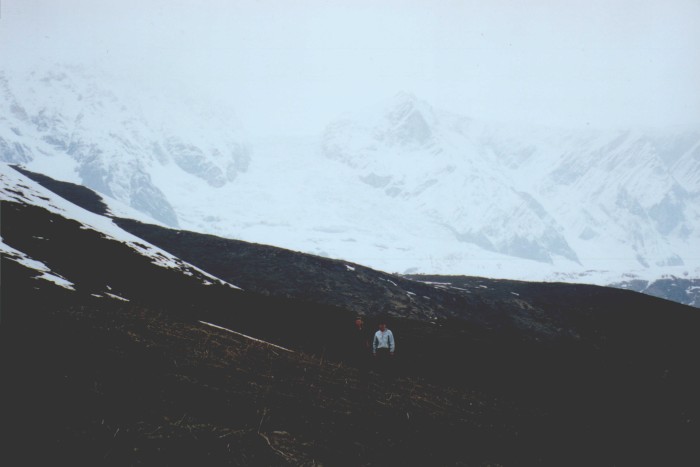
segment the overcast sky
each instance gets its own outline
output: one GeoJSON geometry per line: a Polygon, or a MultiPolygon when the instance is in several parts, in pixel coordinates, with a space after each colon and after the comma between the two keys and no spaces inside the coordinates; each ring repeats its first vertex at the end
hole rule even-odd
{"type": "Polygon", "coordinates": [[[478,119],[533,122],[562,126],[626,127],[631,126],[700,125],[700,0],[567,0],[415,1],[229,0],[0,0],[0,65],[4,70],[16,67],[45,67],[56,61],[104,67],[124,84],[137,90],[141,83],[183,83],[195,93],[230,104],[248,131],[255,136],[270,133],[316,133],[342,112],[385,100],[400,91],[411,92],[436,106],[478,119]]]}

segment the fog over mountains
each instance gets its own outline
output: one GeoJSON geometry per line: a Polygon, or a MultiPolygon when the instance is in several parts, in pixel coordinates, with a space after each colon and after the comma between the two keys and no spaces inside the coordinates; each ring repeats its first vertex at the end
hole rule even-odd
{"type": "Polygon", "coordinates": [[[643,289],[649,281],[671,276],[692,280],[700,277],[700,130],[685,128],[661,130],[572,130],[506,125],[483,121],[464,108],[464,116],[442,111],[414,94],[401,92],[384,102],[371,103],[364,113],[344,115],[311,137],[250,140],[232,113],[244,114],[247,109],[228,109],[190,99],[182,92],[128,91],[97,71],[58,65],[45,72],[18,73],[0,72],[0,158],[59,179],[81,183],[164,224],[343,259],[391,272],[459,274],[530,280],[556,280],[607,284],[641,280],[643,289]]]}

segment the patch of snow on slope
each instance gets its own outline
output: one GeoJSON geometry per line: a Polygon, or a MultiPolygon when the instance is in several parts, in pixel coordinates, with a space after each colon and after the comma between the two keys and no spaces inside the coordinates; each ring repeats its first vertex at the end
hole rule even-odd
{"type": "Polygon", "coordinates": [[[106,295],[113,298],[118,300],[123,301],[129,302],[130,300],[115,294],[105,292],[105,296],[106,295]]]}
{"type": "Polygon", "coordinates": [[[61,287],[75,291],[74,284],[54,272],[43,263],[31,258],[24,253],[13,248],[5,244],[0,238],[0,254],[30,269],[37,271],[40,274],[34,278],[41,279],[52,282],[61,287]]]}

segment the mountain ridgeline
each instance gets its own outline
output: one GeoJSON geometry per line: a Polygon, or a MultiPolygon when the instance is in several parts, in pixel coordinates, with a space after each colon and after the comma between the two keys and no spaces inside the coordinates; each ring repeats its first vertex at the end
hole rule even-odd
{"type": "Polygon", "coordinates": [[[126,204],[166,226],[265,243],[406,274],[443,274],[614,285],[697,305],[700,268],[695,250],[700,238],[700,133],[695,129],[639,130],[566,130],[489,123],[438,109],[410,93],[401,93],[363,113],[347,115],[328,124],[319,138],[249,141],[230,111],[159,92],[136,94],[95,70],[61,66],[24,75],[0,72],[0,159],[52,177],[78,183],[126,204]],[[676,281],[674,288],[657,280],[676,281]]]}
{"type": "Polygon", "coordinates": [[[4,165],[2,175],[2,311],[3,431],[11,434],[1,456],[21,455],[27,463],[51,460],[93,464],[372,465],[692,465],[697,462],[698,368],[700,317],[696,309],[630,291],[595,286],[493,280],[462,276],[404,276],[384,273],[358,264],[115,217],[96,192],[4,165]],[[386,316],[398,342],[391,376],[360,372],[349,341],[355,315],[359,314],[373,327],[379,316],[386,316]]]}

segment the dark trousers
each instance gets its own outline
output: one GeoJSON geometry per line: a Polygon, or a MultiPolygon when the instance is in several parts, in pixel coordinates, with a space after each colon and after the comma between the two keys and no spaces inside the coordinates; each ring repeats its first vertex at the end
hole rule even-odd
{"type": "Polygon", "coordinates": [[[360,349],[355,353],[350,361],[351,364],[358,369],[358,375],[360,382],[366,382],[371,364],[370,360],[370,352],[365,349],[360,349]]]}
{"type": "Polygon", "coordinates": [[[374,369],[382,376],[388,376],[391,374],[392,366],[391,361],[392,357],[388,348],[378,348],[375,357],[373,357],[374,363],[374,369]]]}

